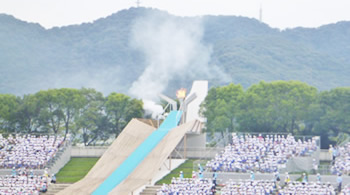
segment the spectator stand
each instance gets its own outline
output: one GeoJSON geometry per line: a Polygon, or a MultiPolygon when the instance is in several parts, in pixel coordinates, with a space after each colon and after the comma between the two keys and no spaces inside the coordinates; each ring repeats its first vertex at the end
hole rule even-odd
{"type": "Polygon", "coordinates": [[[204,179],[194,178],[196,179],[190,178],[173,178],[170,185],[165,184],[157,191],[157,195],[179,194],[195,195],[199,194],[203,194],[210,195],[214,194],[214,185],[212,180],[210,179],[204,179]]]}
{"type": "MultiPolygon", "coordinates": [[[[216,185],[214,184],[213,179],[209,178],[173,178],[170,184],[163,184],[161,188],[157,191],[157,195],[180,194],[187,194],[191,195],[198,194],[220,194],[224,195],[239,194],[258,194],[256,195],[277,194],[285,195],[294,194],[311,194],[315,195],[322,194],[336,194],[337,190],[335,185],[329,182],[322,182],[310,181],[306,182],[298,181],[291,181],[286,184],[275,183],[277,182],[273,179],[254,180],[248,179],[242,179],[236,180],[230,179],[224,182],[221,182],[216,185]]],[[[350,184],[346,184],[342,189],[342,191],[338,194],[344,195],[348,195],[350,192],[350,184]]]]}
{"type": "Polygon", "coordinates": [[[341,195],[349,195],[350,193],[350,184],[346,184],[348,185],[345,185],[340,194],[341,195]]]}
{"type": "Polygon", "coordinates": [[[0,178],[0,194],[12,195],[13,194],[26,194],[37,195],[41,193],[39,192],[46,192],[51,181],[51,177],[49,176],[47,171],[45,170],[44,174],[39,175],[39,174],[34,173],[33,170],[29,170],[23,167],[18,169],[13,169],[11,175],[1,175],[0,178]]]}
{"type": "Polygon", "coordinates": [[[29,169],[33,169],[35,173],[43,174],[45,168],[50,168],[50,173],[55,173],[59,170],[52,171],[51,168],[55,166],[56,162],[61,158],[62,154],[64,154],[70,158],[69,150],[67,153],[67,148],[70,148],[70,140],[69,135],[65,142],[62,136],[57,136],[50,134],[0,134],[0,167],[3,169],[0,169],[0,175],[9,175],[13,167],[18,168],[25,167],[29,169]]]}
{"type": "Polygon", "coordinates": [[[294,181],[295,182],[291,182],[279,190],[279,194],[285,195],[292,194],[310,194],[314,195],[323,194],[335,194],[335,190],[336,191],[333,185],[329,183],[324,183],[310,182],[306,183],[294,181]]]}
{"type": "Polygon", "coordinates": [[[232,133],[232,142],[226,146],[224,150],[216,155],[217,156],[207,164],[208,171],[216,169],[219,171],[238,172],[246,172],[251,170],[261,172],[271,173],[277,171],[284,172],[288,171],[289,172],[308,171],[312,169],[312,165],[313,159],[316,159],[318,164],[318,155],[320,143],[319,137],[304,136],[296,139],[295,136],[283,134],[268,134],[232,133]],[[289,163],[288,167],[286,163],[289,163]]]}
{"type": "Polygon", "coordinates": [[[350,175],[350,142],[346,142],[348,143],[344,143],[338,146],[336,146],[337,154],[334,161],[331,162],[331,173],[335,175],[340,174],[346,175],[350,175]]]}

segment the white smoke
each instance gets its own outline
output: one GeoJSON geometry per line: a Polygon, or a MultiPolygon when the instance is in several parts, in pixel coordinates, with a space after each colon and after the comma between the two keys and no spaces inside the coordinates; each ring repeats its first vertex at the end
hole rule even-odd
{"type": "Polygon", "coordinates": [[[144,105],[143,107],[146,113],[146,115],[150,115],[155,119],[159,117],[163,112],[163,108],[162,106],[157,104],[153,101],[149,100],[143,100],[144,105]]]}
{"type": "Polygon", "coordinates": [[[196,79],[196,75],[205,75],[214,74],[217,70],[216,66],[209,67],[208,64],[212,52],[211,47],[205,46],[202,42],[203,29],[201,19],[199,18],[185,18],[173,17],[162,13],[152,14],[142,17],[135,22],[132,29],[131,40],[131,46],[141,51],[145,54],[147,66],[141,75],[132,85],[128,93],[142,99],[157,101],[157,95],[163,92],[167,87],[169,82],[175,78],[181,80],[188,78],[196,79]]]}

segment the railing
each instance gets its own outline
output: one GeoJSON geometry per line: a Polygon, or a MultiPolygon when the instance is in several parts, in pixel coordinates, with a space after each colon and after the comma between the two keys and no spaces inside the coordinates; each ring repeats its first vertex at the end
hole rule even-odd
{"type": "Polygon", "coordinates": [[[59,151],[59,155],[57,155],[55,159],[50,166],[49,168],[48,166],[49,172],[50,173],[57,173],[60,169],[64,167],[64,166],[71,158],[71,145],[69,145],[64,148],[62,149],[64,150],[59,151]]]}
{"type": "Polygon", "coordinates": [[[318,170],[318,172],[322,175],[331,175],[331,165],[329,164],[322,164],[324,165],[319,165],[318,170]]]}
{"type": "Polygon", "coordinates": [[[57,160],[61,158],[62,154],[64,154],[66,150],[71,148],[71,142],[69,140],[65,140],[67,141],[64,141],[62,146],[60,148],[59,147],[57,152],[54,157],[55,158],[50,159],[50,160],[45,167],[46,168],[51,169],[55,164],[57,160]]]}

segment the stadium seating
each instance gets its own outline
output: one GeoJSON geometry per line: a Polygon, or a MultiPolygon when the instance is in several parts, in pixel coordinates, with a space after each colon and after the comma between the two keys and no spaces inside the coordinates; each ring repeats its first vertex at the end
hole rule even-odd
{"type": "Polygon", "coordinates": [[[211,171],[240,172],[257,171],[270,173],[278,171],[278,168],[286,164],[289,158],[296,156],[306,156],[311,154],[318,149],[315,138],[309,139],[305,141],[297,140],[292,135],[268,135],[264,137],[260,135],[258,136],[249,135],[239,136],[233,132],[232,137],[232,143],[226,147],[221,153],[217,154],[215,158],[207,162],[207,170],[211,171]]]}
{"type": "Polygon", "coordinates": [[[259,195],[272,194],[276,188],[275,185],[274,181],[242,181],[236,182],[231,180],[227,182],[226,182],[224,187],[220,190],[222,195],[241,194],[250,194],[259,195]]]}
{"type": "Polygon", "coordinates": [[[335,160],[334,164],[331,168],[331,172],[334,174],[343,174],[350,175],[350,143],[348,143],[343,146],[339,147],[338,148],[338,155],[335,160]]]}
{"type": "Polygon", "coordinates": [[[4,175],[0,176],[0,194],[4,195],[23,194],[29,194],[33,195],[40,194],[40,192],[46,192],[50,181],[50,177],[48,175],[46,171],[45,171],[44,175],[38,175],[33,172],[33,170],[28,171],[25,167],[20,169],[13,169],[11,175],[4,175]]]}
{"type": "Polygon", "coordinates": [[[6,138],[0,134],[0,168],[17,168],[24,167],[32,169],[38,169],[43,168],[52,160],[63,143],[63,137],[59,136],[55,137],[56,136],[39,135],[41,136],[33,135],[16,135],[14,136],[10,135],[6,138]]]}
{"type": "MultiPolygon", "coordinates": [[[[221,195],[245,194],[258,195],[274,194],[274,193],[283,195],[296,194],[310,194],[314,195],[323,194],[335,194],[335,188],[330,183],[326,183],[314,182],[304,183],[299,181],[295,181],[291,182],[284,186],[280,187],[276,185],[275,181],[271,180],[244,180],[236,181],[230,180],[223,184],[223,187],[219,191],[221,195]]],[[[201,194],[214,194],[214,186],[211,179],[207,179],[177,178],[173,178],[170,185],[163,184],[162,188],[158,190],[157,195],[180,194],[186,194],[190,195],[201,194]]],[[[344,194],[349,194],[350,190],[350,185],[347,185],[342,192],[344,194]]]]}
{"type": "Polygon", "coordinates": [[[350,193],[350,184],[347,184],[342,190],[340,194],[341,195],[349,195],[350,193]]]}
{"type": "Polygon", "coordinates": [[[196,178],[198,179],[188,178],[173,178],[171,182],[171,184],[167,185],[168,184],[163,184],[162,188],[158,190],[157,195],[181,194],[192,195],[198,195],[203,194],[208,195],[213,194],[212,189],[213,191],[213,183],[211,179],[202,179],[196,178]]]}
{"type": "Polygon", "coordinates": [[[288,194],[312,194],[316,195],[321,194],[335,194],[335,190],[333,186],[330,184],[321,183],[313,182],[305,183],[294,181],[296,182],[290,182],[289,184],[279,191],[281,195],[288,194]]]}

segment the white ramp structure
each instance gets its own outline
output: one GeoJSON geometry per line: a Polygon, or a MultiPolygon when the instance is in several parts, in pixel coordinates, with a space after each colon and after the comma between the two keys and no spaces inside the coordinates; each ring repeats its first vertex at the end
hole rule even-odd
{"type": "Polygon", "coordinates": [[[194,99],[186,105],[186,116],[185,122],[193,121],[194,120],[198,120],[202,122],[206,121],[204,120],[206,119],[200,116],[199,115],[200,105],[205,99],[208,93],[208,81],[204,80],[199,80],[193,82],[191,90],[189,94],[188,93],[188,97],[191,97],[194,93],[196,96],[196,98],[194,99]]]}
{"type": "MultiPolygon", "coordinates": [[[[102,193],[97,192],[100,186],[114,173],[116,169],[120,168],[126,160],[132,156],[139,147],[144,144],[149,137],[157,131],[162,132],[167,130],[161,128],[155,131],[155,128],[135,119],[133,119],[126,127],[118,137],[90,171],[83,179],[60,192],[58,194],[64,195],[73,194],[82,195],[95,194],[102,195],[109,194],[124,195],[132,194],[134,191],[150,182],[154,177],[158,170],[187,132],[194,127],[195,123],[194,121],[172,128],[151,151],[130,173],[130,174],[117,185],[107,192],[103,191],[102,193]]],[[[167,117],[169,118],[171,114],[167,117]]]]}

